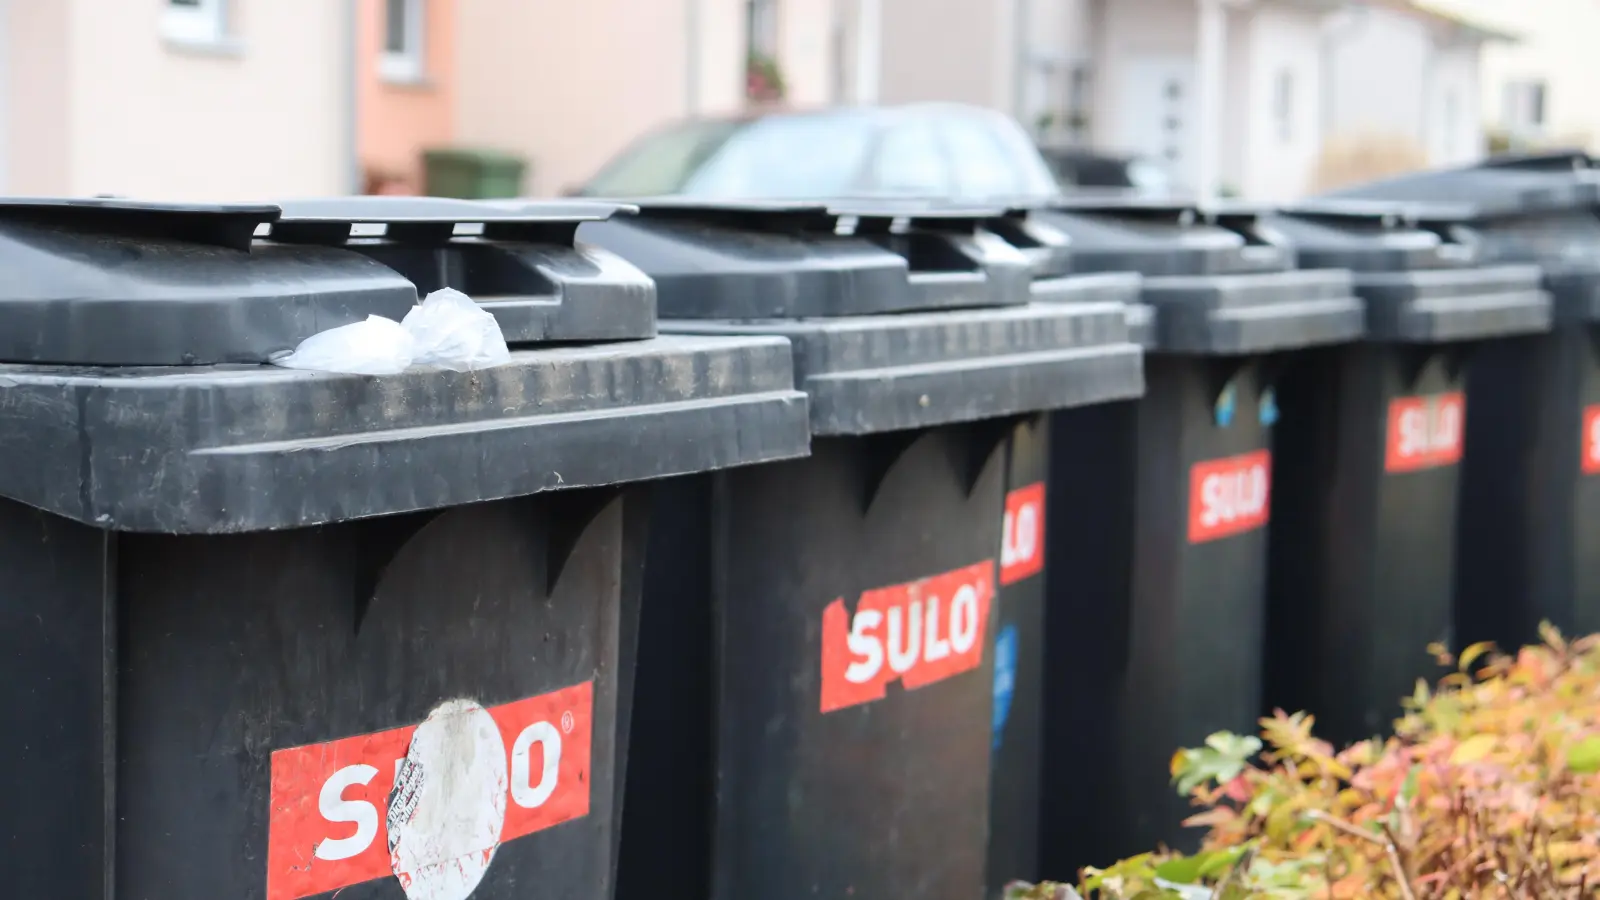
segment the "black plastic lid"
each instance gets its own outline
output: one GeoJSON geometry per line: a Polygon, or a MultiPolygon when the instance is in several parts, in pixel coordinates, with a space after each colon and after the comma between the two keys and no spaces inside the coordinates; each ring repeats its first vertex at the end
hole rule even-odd
{"type": "Polygon", "coordinates": [[[383,263],[411,280],[420,296],[448,286],[464,292],[495,316],[509,344],[642,339],[655,334],[654,286],[639,270],[609,254],[579,251],[574,244],[579,225],[637,211],[632,205],[585,201],[466,201],[443,198],[374,196],[285,201],[282,216],[271,228],[272,241],[342,247],[383,263]]]}
{"type": "Polygon", "coordinates": [[[264,245],[252,238],[257,230],[278,220],[279,207],[268,205],[183,205],[112,199],[78,200],[0,200],[0,264],[8,276],[0,286],[0,361],[81,365],[192,365],[225,362],[261,363],[319,331],[378,315],[399,318],[417,301],[414,287],[393,270],[355,254],[329,248],[294,248],[264,245]]]}
{"type": "Polygon", "coordinates": [[[1005,213],[1004,207],[961,207],[918,201],[852,199],[827,202],[701,202],[673,198],[642,202],[639,217],[584,224],[578,237],[616,252],[655,278],[661,318],[755,320],[865,315],[892,312],[1020,305],[1028,301],[1028,262],[1019,251],[985,228],[986,222],[1005,213]]]}
{"type": "Polygon", "coordinates": [[[1287,207],[1264,221],[1261,229],[1293,247],[1301,268],[1346,268],[1361,272],[1453,268],[1476,265],[1479,260],[1475,245],[1457,240],[1458,233],[1452,226],[1461,224],[1473,214],[1470,207],[1454,205],[1403,204],[1358,200],[1320,200],[1287,207]]]}
{"type": "Polygon", "coordinates": [[[0,199],[0,263],[9,275],[0,289],[0,362],[103,366],[159,366],[264,363],[315,333],[377,315],[399,320],[417,303],[419,292],[452,285],[482,300],[498,316],[510,342],[644,338],[654,333],[652,288],[646,276],[611,255],[581,253],[571,244],[578,222],[601,219],[619,208],[596,204],[561,204],[512,210],[462,202],[401,198],[358,198],[296,202],[286,205],[188,205],[113,199],[30,199],[0,199]],[[382,226],[371,237],[360,234],[367,224],[382,226]]]}
{"type": "Polygon", "coordinates": [[[1150,276],[1213,275],[1283,271],[1293,266],[1290,252],[1263,239],[1255,229],[1262,210],[1251,207],[1235,206],[1213,208],[1185,202],[1135,197],[1067,197],[1055,203],[1049,211],[1032,214],[1066,233],[1071,242],[1072,270],[1078,272],[1131,271],[1150,276]]]}
{"type": "Polygon", "coordinates": [[[1414,343],[1435,343],[1484,339],[1547,330],[1551,321],[1551,298],[1540,288],[1541,272],[1536,266],[1481,266],[1479,246],[1460,225],[1472,211],[1459,205],[1400,204],[1364,201],[1318,201],[1287,209],[1265,226],[1296,248],[1302,267],[1343,267],[1354,271],[1354,288],[1365,304],[1368,339],[1414,343]]]}
{"type": "Polygon", "coordinates": [[[1334,192],[1329,197],[1470,204],[1475,219],[1514,217],[1587,208],[1600,204],[1600,169],[1596,169],[1588,157],[1580,153],[1558,153],[1505,157],[1472,166],[1421,172],[1373,182],[1334,192]]]}

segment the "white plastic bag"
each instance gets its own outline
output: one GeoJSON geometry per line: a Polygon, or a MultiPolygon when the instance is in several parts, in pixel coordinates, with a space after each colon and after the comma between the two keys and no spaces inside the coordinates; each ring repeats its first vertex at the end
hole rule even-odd
{"type": "Polygon", "coordinates": [[[349,374],[382,375],[401,373],[412,364],[416,353],[415,341],[411,334],[402,324],[381,316],[371,315],[366,320],[337,327],[315,334],[301,342],[294,352],[272,360],[273,364],[288,368],[349,374]]]}
{"type": "Polygon", "coordinates": [[[429,294],[421,303],[408,312],[401,324],[412,336],[415,346],[414,364],[458,371],[481,369],[510,362],[510,353],[502,332],[494,316],[460,291],[445,288],[429,294]]]}

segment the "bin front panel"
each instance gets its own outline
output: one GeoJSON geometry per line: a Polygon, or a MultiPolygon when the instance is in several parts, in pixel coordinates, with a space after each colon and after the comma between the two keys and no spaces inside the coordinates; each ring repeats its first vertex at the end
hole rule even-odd
{"type": "Polygon", "coordinates": [[[1456,500],[1460,466],[1466,447],[1466,422],[1477,414],[1466,393],[1460,357],[1420,347],[1362,344],[1310,354],[1289,364],[1281,381],[1279,446],[1284,465],[1274,501],[1274,538],[1271,564],[1268,697],[1266,708],[1309,709],[1317,714],[1319,734],[1336,741],[1358,740],[1386,731],[1420,676],[1432,680],[1438,673],[1425,653],[1429,642],[1452,640],[1456,500]]]}
{"type": "Polygon", "coordinates": [[[1165,841],[1176,848],[1195,838],[1178,824],[1193,810],[1169,785],[1168,765],[1175,748],[1196,745],[1215,730],[1252,731],[1259,701],[1266,542],[1274,468],[1269,438],[1275,406],[1268,371],[1259,360],[1153,356],[1147,360],[1147,397],[1137,405],[1057,413],[1052,433],[1047,624],[1050,644],[1074,648],[1046,658],[1046,756],[1041,859],[1044,877],[1068,879],[1081,864],[1103,864],[1165,841]]]}
{"type": "Polygon", "coordinates": [[[1593,326],[1567,321],[1551,334],[1488,345],[1474,354],[1468,374],[1473,413],[1467,420],[1469,452],[1463,462],[1456,584],[1459,640],[1463,644],[1487,639],[1509,648],[1538,640],[1538,623],[1547,620],[1569,635],[1600,631],[1600,454],[1600,351],[1593,326]]]}
{"type": "Polygon", "coordinates": [[[988,888],[990,896],[999,896],[1005,884],[1016,880],[1037,881],[1038,810],[1041,797],[1040,784],[1043,671],[1045,651],[1045,574],[1050,418],[1039,415],[1016,426],[1009,441],[1006,497],[999,556],[999,597],[998,630],[995,634],[988,888]]]}
{"type": "Polygon", "coordinates": [[[817,441],[813,459],[727,473],[717,524],[719,657],[714,891],[717,898],[887,897],[969,900],[984,890],[991,747],[995,592],[1004,492],[1003,433],[985,438],[985,429],[950,428],[919,434],[817,441]]]}
{"type": "Polygon", "coordinates": [[[120,654],[117,684],[117,896],[206,896],[277,900],[311,897],[479,900],[540,895],[606,897],[611,874],[619,583],[623,562],[623,500],[594,494],[516,501],[311,530],[208,538],[127,537],[120,540],[120,654]]]}

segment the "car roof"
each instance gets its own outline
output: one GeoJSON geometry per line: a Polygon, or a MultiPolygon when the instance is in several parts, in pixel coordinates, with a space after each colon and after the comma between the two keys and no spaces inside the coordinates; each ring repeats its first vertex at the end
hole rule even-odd
{"type": "Polygon", "coordinates": [[[693,121],[704,123],[750,124],[766,119],[789,118],[820,118],[865,119],[891,123],[900,119],[944,116],[973,118],[1006,119],[1003,113],[985,107],[951,102],[921,102],[917,103],[882,106],[838,106],[813,108],[801,107],[766,107],[724,116],[697,117],[693,121]]]}

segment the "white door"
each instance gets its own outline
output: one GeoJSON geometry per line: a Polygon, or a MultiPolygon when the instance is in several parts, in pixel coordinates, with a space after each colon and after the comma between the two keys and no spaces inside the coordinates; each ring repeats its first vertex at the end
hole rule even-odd
{"type": "Polygon", "coordinates": [[[1192,189],[1197,181],[1195,142],[1198,137],[1196,118],[1197,107],[1195,66],[1191,57],[1139,57],[1128,59],[1120,92],[1117,115],[1120,125],[1117,144],[1124,151],[1146,155],[1166,164],[1176,187],[1192,189]]]}

